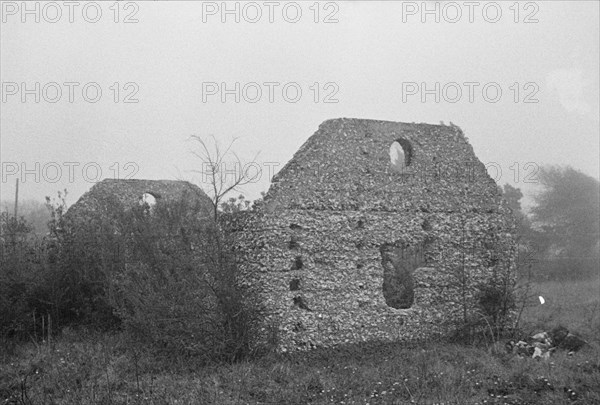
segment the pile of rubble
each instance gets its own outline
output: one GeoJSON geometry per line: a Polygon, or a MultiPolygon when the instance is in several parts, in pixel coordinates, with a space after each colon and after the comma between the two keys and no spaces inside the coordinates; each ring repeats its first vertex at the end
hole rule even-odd
{"type": "Polygon", "coordinates": [[[513,341],[508,341],[506,349],[509,351],[521,357],[529,357],[539,359],[547,359],[558,349],[567,351],[570,355],[579,350],[588,343],[579,336],[571,332],[566,328],[562,326],[558,326],[549,332],[540,332],[531,337],[528,342],[521,340],[517,342],[513,341]]]}

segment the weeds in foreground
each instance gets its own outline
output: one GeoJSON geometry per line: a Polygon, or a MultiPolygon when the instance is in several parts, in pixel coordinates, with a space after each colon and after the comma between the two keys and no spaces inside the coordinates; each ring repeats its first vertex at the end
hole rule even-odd
{"type": "Polygon", "coordinates": [[[98,334],[68,331],[52,343],[30,344],[14,348],[13,352],[4,356],[0,369],[0,404],[266,404],[327,404],[429,404],[438,403],[463,404],[503,403],[518,404],[554,404],[558,403],[591,404],[600,402],[600,362],[597,352],[591,347],[570,357],[562,351],[548,361],[539,361],[502,354],[494,354],[482,348],[432,342],[422,346],[387,344],[345,347],[334,350],[320,350],[294,355],[271,355],[250,361],[206,366],[193,357],[179,358],[134,347],[120,334],[98,334]]]}
{"type": "Polygon", "coordinates": [[[558,322],[579,333],[591,344],[572,356],[560,350],[547,361],[516,357],[500,350],[436,342],[423,345],[387,344],[341,347],[334,350],[319,350],[293,355],[269,355],[237,363],[205,364],[204,359],[154,351],[129,339],[123,334],[110,334],[67,329],[53,340],[21,344],[8,340],[0,343],[0,404],[64,404],[71,405],[146,404],[150,405],[167,404],[419,404],[600,404],[600,340],[597,335],[600,319],[597,282],[582,281],[567,283],[546,282],[534,286],[535,293],[545,297],[547,303],[527,307],[523,312],[524,336],[550,329],[558,322]]]}

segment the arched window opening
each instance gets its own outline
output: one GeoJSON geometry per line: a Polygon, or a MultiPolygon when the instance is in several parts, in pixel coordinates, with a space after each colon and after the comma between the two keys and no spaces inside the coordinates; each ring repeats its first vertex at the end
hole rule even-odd
{"type": "Polygon", "coordinates": [[[390,157],[391,167],[393,171],[401,173],[405,171],[407,167],[411,165],[413,152],[411,144],[407,140],[400,138],[393,142],[390,147],[389,153],[390,157]]]}

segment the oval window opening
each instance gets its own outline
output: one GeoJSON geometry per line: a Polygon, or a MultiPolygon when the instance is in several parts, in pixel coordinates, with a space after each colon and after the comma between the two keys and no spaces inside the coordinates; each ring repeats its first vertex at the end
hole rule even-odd
{"type": "Polygon", "coordinates": [[[405,167],[405,155],[403,150],[400,144],[395,141],[390,147],[389,153],[390,155],[391,167],[394,171],[399,172],[404,171],[405,167]]]}

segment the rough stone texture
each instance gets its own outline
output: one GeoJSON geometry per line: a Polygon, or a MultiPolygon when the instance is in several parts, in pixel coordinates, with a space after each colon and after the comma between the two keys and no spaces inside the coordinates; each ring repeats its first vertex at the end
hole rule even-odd
{"type": "Polygon", "coordinates": [[[157,205],[162,201],[178,201],[182,198],[192,198],[198,201],[207,216],[211,216],[212,204],[208,196],[198,187],[186,181],[160,180],[147,180],[129,179],[125,180],[105,179],[96,184],[68,209],[67,216],[78,220],[88,221],[98,217],[117,220],[120,213],[142,202],[142,196],[146,193],[155,197],[157,205]]]}
{"type": "Polygon", "coordinates": [[[325,121],[273,180],[272,185],[263,202],[253,211],[237,217],[229,226],[242,275],[241,285],[259,296],[268,313],[257,340],[265,340],[273,327],[280,333],[279,350],[303,350],[315,347],[376,340],[388,341],[425,338],[446,332],[456,320],[465,315],[464,301],[468,312],[475,310],[477,286],[493,277],[512,276],[515,265],[514,224],[508,207],[502,200],[496,185],[458,127],[351,119],[325,121]],[[387,306],[383,291],[385,262],[403,262],[395,267],[411,272],[414,296],[411,308],[398,309],[387,306]],[[389,149],[395,140],[411,148],[410,164],[402,174],[391,168],[389,149]]]}
{"type": "MultiPolygon", "coordinates": [[[[287,351],[375,340],[389,341],[428,338],[448,331],[460,318],[474,314],[478,301],[478,286],[496,278],[513,278],[516,256],[513,219],[495,184],[458,127],[348,119],[325,121],[274,179],[264,201],[253,210],[235,215],[225,222],[240,269],[240,284],[266,311],[266,318],[256,336],[256,343],[267,340],[273,328],[279,332],[279,350],[287,351]],[[398,141],[405,151],[404,161],[410,164],[401,171],[391,166],[389,151],[393,141],[398,141]]],[[[96,185],[68,210],[67,216],[93,222],[94,218],[119,220],[119,213],[140,202],[144,193],[152,194],[158,202],[188,198],[197,199],[210,217],[211,201],[197,186],[179,181],[123,180],[104,180],[96,185]]]]}

